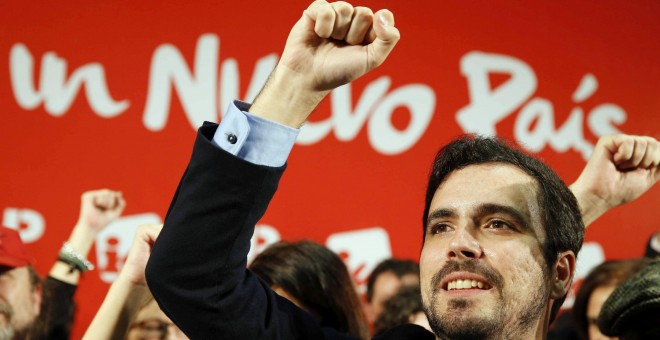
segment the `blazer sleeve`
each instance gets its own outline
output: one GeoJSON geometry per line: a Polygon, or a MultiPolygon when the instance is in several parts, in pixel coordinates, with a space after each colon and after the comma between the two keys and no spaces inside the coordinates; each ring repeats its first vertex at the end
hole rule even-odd
{"type": "Polygon", "coordinates": [[[262,217],[276,190],[285,166],[277,168],[256,165],[242,160],[211,144],[217,125],[209,123],[199,129],[189,164],[180,182],[167,214],[163,228],[153,248],[146,270],[146,276],[149,287],[162,310],[192,339],[324,339],[323,332],[315,318],[275,293],[246,268],[248,251],[256,222],[262,217]]]}

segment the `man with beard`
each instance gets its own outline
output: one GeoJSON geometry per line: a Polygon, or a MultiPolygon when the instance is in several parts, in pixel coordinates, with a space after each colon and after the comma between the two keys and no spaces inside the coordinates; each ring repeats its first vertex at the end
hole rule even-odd
{"type": "Polygon", "coordinates": [[[33,258],[29,253],[16,230],[0,226],[0,339],[69,339],[75,308],[74,297],[80,277],[92,265],[85,259],[98,233],[121,215],[126,204],[121,192],[103,189],[84,192],[81,198],[81,202],[79,218],[68,239],[59,254],[59,258],[43,281],[33,267],[33,258]]]}
{"type": "Polygon", "coordinates": [[[440,150],[433,167],[427,190],[424,224],[424,244],[420,259],[421,286],[424,307],[433,331],[442,338],[459,339],[531,339],[544,337],[553,312],[552,305],[559,306],[569,289],[574,272],[576,256],[582,244],[584,227],[576,199],[570,191],[553,171],[541,162],[522,153],[496,139],[475,137],[463,137],[452,142],[440,150]]]}
{"type": "MultiPolygon", "coordinates": [[[[162,310],[191,338],[256,339],[350,339],[345,335],[321,326],[314,318],[274,292],[245,267],[255,223],[261,218],[274,194],[299,127],[330,90],[354,80],[381,64],[399,39],[393,16],[387,9],[376,12],[342,2],[316,1],[306,10],[291,31],[281,59],[252,106],[235,101],[220,125],[209,123],[200,128],[189,165],[179,185],[146,269],[147,283],[162,310]]],[[[423,302],[435,335],[416,325],[400,326],[384,334],[380,339],[487,338],[544,338],[549,322],[567,292],[574,273],[576,255],[582,243],[583,227],[608,209],[638,197],[659,179],[660,146],[654,138],[623,136],[601,138],[587,167],[572,189],[578,200],[549,167],[497,139],[473,137],[460,138],[443,148],[436,159],[428,187],[424,220],[424,247],[420,259],[423,302]]]]}
{"type": "Polygon", "coordinates": [[[0,339],[25,339],[41,310],[42,290],[41,281],[38,275],[32,267],[33,259],[22,242],[19,233],[15,230],[0,226],[0,339]]]}
{"type": "Polygon", "coordinates": [[[600,138],[585,169],[570,190],[548,166],[498,139],[469,136],[456,139],[439,151],[433,165],[427,188],[425,210],[423,217],[424,243],[420,259],[421,289],[425,311],[434,332],[439,338],[462,339],[542,339],[566,296],[572,282],[577,254],[582,244],[584,227],[608,209],[637,198],[660,179],[660,143],[652,137],[618,135],[600,138]]]}

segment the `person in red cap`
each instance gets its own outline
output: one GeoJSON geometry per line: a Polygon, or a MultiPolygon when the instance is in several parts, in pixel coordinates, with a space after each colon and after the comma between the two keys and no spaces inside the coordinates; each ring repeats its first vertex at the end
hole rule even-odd
{"type": "Polygon", "coordinates": [[[23,334],[27,334],[31,326],[40,313],[42,297],[42,287],[40,278],[32,266],[34,261],[21,239],[18,231],[2,226],[0,230],[0,339],[24,338],[23,334]]]}
{"type": "Polygon", "coordinates": [[[68,239],[63,245],[48,275],[43,281],[33,268],[33,258],[23,243],[17,231],[6,227],[0,227],[0,340],[9,339],[69,339],[75,306],[73,298],[81,275],[95,266],[86,258],[98,233],[121,215],[126,205],[121,192],[107,189],[86,191],[82,194],[79,218],[68,239]]]}

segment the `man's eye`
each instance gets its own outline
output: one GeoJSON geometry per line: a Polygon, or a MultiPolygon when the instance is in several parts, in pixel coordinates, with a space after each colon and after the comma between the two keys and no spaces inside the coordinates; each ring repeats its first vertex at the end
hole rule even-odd
{"type": "Polygon", "coordinates": [[[449,226],[446,224],[436,224],[431,227],[430,232],[432,234],[440,234],[448,231],[449,230],[449,226]]]}
{"type": "Polygon", "coordinates": [[[503,221],[499,220],[492,220],[488,222],[488,227],[494,229],[512,229],[510,225],[503,221]]]}

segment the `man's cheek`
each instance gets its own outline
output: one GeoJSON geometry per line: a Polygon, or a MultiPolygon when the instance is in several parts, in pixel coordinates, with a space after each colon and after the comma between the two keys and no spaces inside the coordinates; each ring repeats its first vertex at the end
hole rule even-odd
{"type": "Polygon", "coordinates": [[[432,279],[433,275],[432,271],[425,267],[424,264],[423,257],[420,261],[420,288],[423,302],[428,301],[432,293],[431,284],[432,279]]]}
{"type": "Polygon", "coordinates": [[[525,257],[515,258],[511,266],[510,282],[514,290],[521,291],[523,290],[528,291],[532,289],[537,290],[542,285],[543,277],[543,271],[540,264],[533,259],[530,254],[525,254],[525,257]]]}
{"type": "Polygon", "coordinates": [[[424,265],[424,262],[421,262],[420,267],[420,286],[422,294],[427,293],[431,294],[436,287],[432,287],[434,275],[441,269],[440,265],[424,265]]]}

